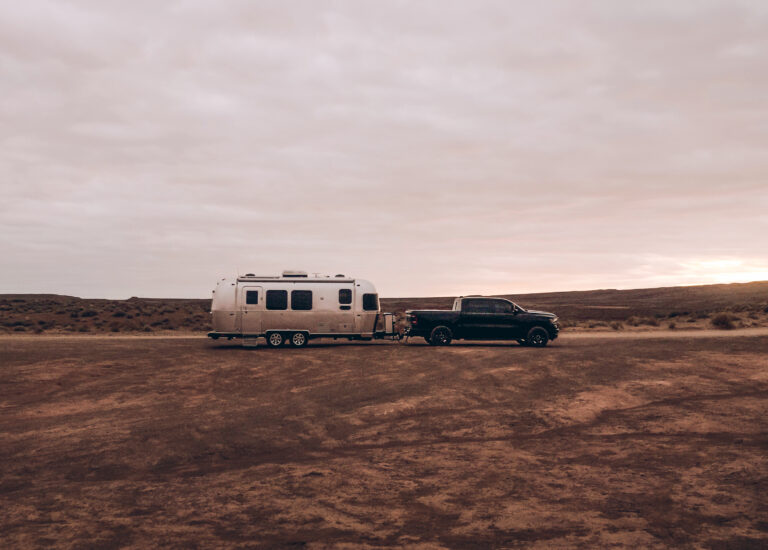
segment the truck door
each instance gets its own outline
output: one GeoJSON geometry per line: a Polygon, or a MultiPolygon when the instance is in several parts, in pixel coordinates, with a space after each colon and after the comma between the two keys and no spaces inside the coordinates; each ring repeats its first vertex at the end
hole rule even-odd
{"type": "Polygon", "coordinates": [[[462,306],[459,321],[460,334],[457,336],[469,339],[493,339],[498,338],[498,323],[495,312],[493,300],[478,298],[465,298],[462,302],[462,306]]]}
{"type": "Polygon", "coordinates": [[[494,308],[496,315],[496,326],[497,338],[502,339],[514,339],[521,338],[521,325],[519,317],[515,313],[515,308],[513,304],[507,301],[497,299],[494,303],[494,308]]]}
{"type": "Polygon", "coordinates": [[[242,334],[255,335],[261,334],[262,330],[262,313],[264,310],[264,294],[261,286],[241,286],[238,298],[240,325],[240,331],[242,334]]]}

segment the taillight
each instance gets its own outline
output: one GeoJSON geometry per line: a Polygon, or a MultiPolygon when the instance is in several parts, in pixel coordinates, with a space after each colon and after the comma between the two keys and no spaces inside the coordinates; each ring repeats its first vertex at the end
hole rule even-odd
{"type": "Polygon", "coordinates": [[[412,325],[418,324],[418,320],[416,315],[415,314],[411,314],[410,317],[410,321],[412,325]]]}

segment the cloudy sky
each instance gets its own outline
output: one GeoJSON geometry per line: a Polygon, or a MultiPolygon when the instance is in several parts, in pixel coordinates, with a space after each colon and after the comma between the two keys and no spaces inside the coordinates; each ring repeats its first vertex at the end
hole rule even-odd
{"type": "Polygon", "coordinates": [[[90,297],[206,297],[218,277],[248,272],[271,274],[286,268],[353,275],[373,280],[384,297],[639,287],[768,279],[768,1],[558,2],[400,1],[80,2],[26,0],[0,3],[0,292],[55,292],[90,297]]]}

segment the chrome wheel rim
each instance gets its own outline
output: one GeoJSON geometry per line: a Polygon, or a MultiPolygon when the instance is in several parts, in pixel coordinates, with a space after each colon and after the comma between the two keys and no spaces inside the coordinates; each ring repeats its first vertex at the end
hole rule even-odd
{"type": "Polygon", "coordinates": [[[279,346],[282,342],[282,337],[279,333],[274,333],[270,335],[270,343],[274,346],[279,346]]]}
{"type": "Polygon", "coordinates": [[[295,333],[292,338],[293,344],[297,346],[301,346],[305,344],[306,339],[305,335],[302,333],[295,333]]]}

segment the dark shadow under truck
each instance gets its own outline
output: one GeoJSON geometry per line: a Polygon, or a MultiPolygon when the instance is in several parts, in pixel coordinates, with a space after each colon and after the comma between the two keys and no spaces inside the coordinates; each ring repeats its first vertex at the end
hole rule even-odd
{"type": "Polygon", "coordinates": [[[559,331],[556,314],[540,311],[526,310],[510,301],[502,298],[474,296],[456,298],[452,310],[406,310],[406,328],[403,336],[411,337],[416,336],[422,337],[432,345],[447,345],[454,339],[477,340],[515,340],[522,345],[540,347],[546,346],[548,342],[557,338],[559,331]]]}

